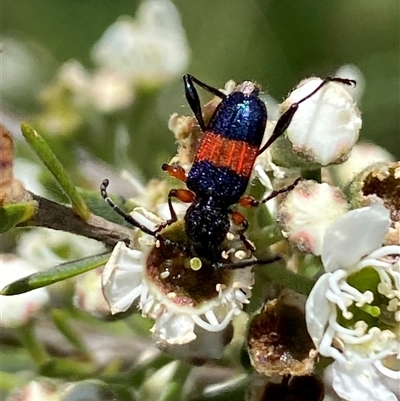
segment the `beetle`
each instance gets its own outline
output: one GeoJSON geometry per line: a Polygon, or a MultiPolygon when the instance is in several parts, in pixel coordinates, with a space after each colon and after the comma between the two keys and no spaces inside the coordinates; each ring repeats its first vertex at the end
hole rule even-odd
{"type": "Polygon", "coordinates": [[[248,249],[253,250],[251,243],[247,240],[244,234],[247,227],[247,221],[241,213],[230,208],[237,203],[246,207],[253,207],[265,202],[281,193],[293,189],[298,181],[278,191],[274,191],[267,197],[260,201],[244,194],[248,185],[255,160],[262,153],[278,138],[285,132],[301,103],[311,97],[329,82],[334,81],[349,85],[356,83],[352,80],[339,78],[327,78],[309,94],[289,107],[279,118],[271,136],[261,148],[267,120],[267,110],[265,104],[259,97],[260,89],[254,82],[244,81],[235,91],[227,95],[186,73],[183,78],[186,98],[203,133],[198,145],[197,152],[192,166],[187,176],[182,166],[163,164],[162,169],[172,176],[186,183],[186,189],[172,189],[167,197],[171,218],[152,231],[124,212],[107,196],[108,180],[104,180],[101,186],[101,194],[108,204],[129,223],[162,242],[169,241],[160,232],[167,226],[179,220],[172,205],[172,198],[176,198],[183,202],[191,203],[184,216],[184,223],[187,239],[184,245],[172,243],[191,256],[199,257],[203,261],[209,262],[216,268],[236,268],[276,261],[277,257],[266,260],[246,260],[234,263],[223,261],[221,255],[223,242],[230,229],[231,221],[241,226],[240,237],[248,249]],[[200,100],[195,84],[221,99],[208,124],[204,122],[200,100]]]}

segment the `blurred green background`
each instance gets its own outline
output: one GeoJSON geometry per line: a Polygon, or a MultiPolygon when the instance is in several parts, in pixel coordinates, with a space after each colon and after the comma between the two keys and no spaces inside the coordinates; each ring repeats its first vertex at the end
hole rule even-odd
{"type": "MultiPolygon", "coordinates": [[[[400,159],[400,84],[400,47],[399,0],[305,0],[301,1],[285,0],[200,0],[173,0],[180,13],[191,51],[191,61],[186,71],[213,86],[222,87],[227,80],[257,80],[265,90],[279,101],[302,79],[311,75],[324,76],[332,74],[343,65],[352,63],[360,69],[365,79],[365,92],[360,102],[363,118],[361,138],[371,140],[389,150],[400,159]]],[[[38,68],[33,69],[28,81],[15,86],[3,96],[2,108],[8,120],[11,115],[16,128],[20,120],[29,120],[42,109],[37,94],[52,81],[61,64],[71,59],[77,59],[89,69],[93,67],[89,52],[108,26],[120,16],[126,14],[133,16],[140,2],[131,0],[3,0],[2,30],[3,36],[16,38],[27,43],[36,50],[38,68]]],[[[54,138],[54,147],[64,163],[75,166],[75,149],[82,148],[114,166],[116,170],[138,167],[145,177],[162,176],[159,163],[171,160],[176,148],[173,136],[167,129],[168,116],[174,112],[190,114],[184,99],[182,81],[178,77],[159,89],[141,91],[130,108],[122,113],[104,117],[96,127],[83,127],[76,135],[58,140],[54,138]],[[121,120],[126,123],[131,140],[123,157],[110,150],[117,124],[121,120]]],[[[2,79],[5,86],[13,77],[3,75],[2,79]]],[[[23,68],[31,68],[28,62],[23,68]]]]}

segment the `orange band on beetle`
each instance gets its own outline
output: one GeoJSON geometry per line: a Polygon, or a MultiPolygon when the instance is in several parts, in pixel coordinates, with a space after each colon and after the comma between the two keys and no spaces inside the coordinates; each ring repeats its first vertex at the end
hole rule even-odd
{"type": "Polygon", "coordinates": [[[206,132],[201,140],[195,161],[208,161],[219,167],[226,167],[230,169],[240,176],[246,177],[250,176],[259,149],[257,146],[253,146],[244,141],[230,140],[221,135],[210,132],[206,132]]]}

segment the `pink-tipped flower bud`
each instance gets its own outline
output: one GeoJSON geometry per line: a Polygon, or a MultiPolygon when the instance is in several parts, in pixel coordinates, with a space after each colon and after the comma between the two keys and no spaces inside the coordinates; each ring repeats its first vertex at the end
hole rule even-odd
{"type": "Polygon", "coordinates": [[[308,253],[312,253],[317,256],[321,254],[323,237],[328,226],[339,217],[343,214],[348,211],[349,206],[345,197],[341,190],[325,183],[319,183],[312,181],[302,181],[289,193],[279,207],[277,218],[284,235],[290,243],[302,252],[308,253]]]}

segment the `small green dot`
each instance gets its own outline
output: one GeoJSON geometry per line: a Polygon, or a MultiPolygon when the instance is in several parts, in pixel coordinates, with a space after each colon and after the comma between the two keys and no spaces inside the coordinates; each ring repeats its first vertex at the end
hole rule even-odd
{"type": "Polygon", "coordinates": [[[201,258],[195,257],[191,259],[190,260],[190,268],[195,271],[199,271],[202,266],[202,263],[200,259],[201,258]]]}

